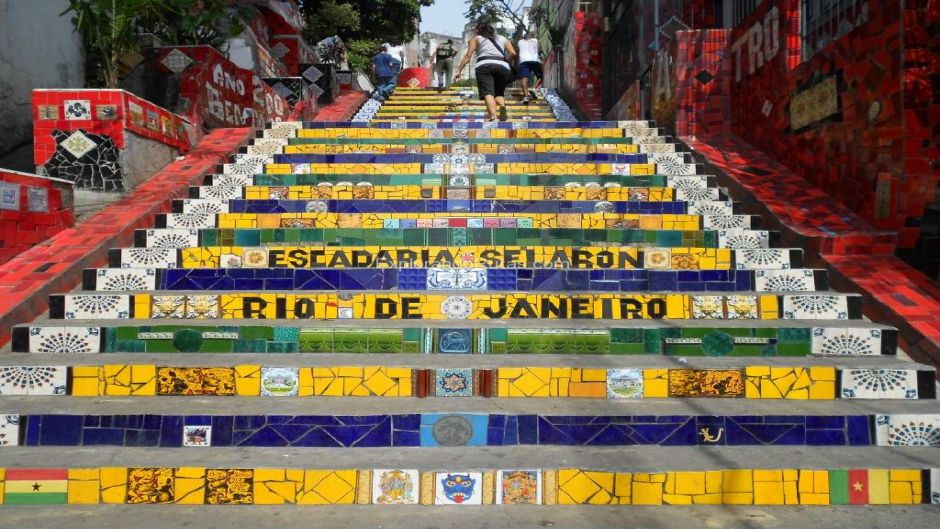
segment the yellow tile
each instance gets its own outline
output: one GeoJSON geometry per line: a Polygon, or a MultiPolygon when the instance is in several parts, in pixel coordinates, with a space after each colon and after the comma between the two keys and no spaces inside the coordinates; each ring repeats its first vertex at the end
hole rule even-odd
{"type": "MultiPolygon", "coordinates": [[[[911,504],[915,503],[915,498],[913,494],[911,485],[909,482],[893,481],[889,485],[889,496],[890,504],[896,505],[899,504],[911,504]]],[[[920,502],[920,498],[916,497],[918,503],[920,502]]]]}
{"type": "Polygon", "coordinates": [[[836,370],[834,367],[822,366],[810,367],[810,377],[815,381],[835,381],[836,375],[836,370]]]}
{"type": "Polygon", "coordinates": [[[174,493],[175,503],[186,505],[203,505],[205,501],[206,473],[205,468],[199,467],[180,467],[175,469],[174,478],[174,493]]]}
{"type": "MultiPolygon", "coordinates": [[[[304,482],[302,490],[298,495],[297,503],[306,505],[321,504],[352,504],[356,501],[357,481],[357,470],[305,470],[304,475],[304,482]]],[[[367,496],[371,493],[371,484],[367,480],[369,491],[364,491],[367,496]]]]}
{"type": "Polygon", "coordinates": [[[101,467],[100,472],[101,502],[108,504],[121,504],[125,503],[127,486],[127,468],[123,467],[101,467]]]}
{"type": "Polygon", "coordinates": [[[662,505],[663,501],[663,486],[658,483],[645,483],[634,481],[632,485],[632,490],[631,499],[633,505],[662,505]]]}
{"type": "Polygon", "coordinates": [[[753,472],[753,482],[766,481],[779,481],[783,480],[783,471],[778,469],[755,469],[753,472]]]}
{"type": "Polygon", "coordinates": [[[705,472],[674,472],[676,485],[674,493],[682,495],[695,495],[706,493],[705,482],[705,472]]]}
{"type": "Polygon", "coordinates": [[[900,481],[921,482],[921,471],[916,469],[891,469],[889,472],[889,481],[900,481]]]}
{"type": "Polygon", "coordinates": [[[765,481],[757,481],[755,478],[754,487],[754,505],[780,505],[784,504],[784,491],[783,482],[765,481]]]}
{"type": "Polygon", "coordinates": [[[156,395],[157,389],[157,369],[155,365],[143,364],[132,366],[131,373],[131,393],[136,396],[151,396],[156,395]]]}
{"type": "Polygon", "coordinates": [[[694,496],[692,497],[693,503],[699,505],[703,504],[712,505],[718,505],[722,504],[723,500],[722,494],[718,493],[713,494],[705,494],[694,496]]]}
{"type": "Polygon", "coordinates": [[[668,369],[643,369],[644,383],[643,392],[644,398],[664,398],[668,397],[668,369]]]}
{"type": "Polygon", "coordinates": [[[835,389],[835,383],[830,381],[815,381],[810,388],[809,398],[816,400],[831,400],[836,398],[835,389]]]}
{"type": "Polygon", "coordinates": [[[71,396],[99,396],[99,376],[100,370],[98,366],[74,366],[71,370],[72,381],[71,396]]]}
{"type": "Polygon", "coordinates": [[[295,503],[297,495],[297,483],[286,480],[286,473],[284,469],[255,469],[253,483],[253,496],[254,504],[265,505],[280,505],[286,503],[295,503]]]}
{"type": "Polygon", "coordinates": [[[784,481],[783,483],[784,503],[788,505],[794,505],[799,504],[799,494],[796,481],[784,481]]]}
{"type": "Polygon", "coordinates": [[[722,471],[722,492],[726,493],[753,492],[753,472],[749,469],[743,470],[726,470],[722,471]]]}
{"type": "Polygon", "coordinates": [[[738,493],[722,492],[722,504],[729,505],[754,505],[753,493],[738,493]]]}
{"type": "Polygon", "coordinates": [[[236,375],[235,382],[235,393],[239,396],[256,396],[260,395],[261,387],[261,365],[235,365],[235,371],[236,375]]]}
{"type": "Polygon", "coordinates": [[[98,504],[100,500],[100,489],[99,468],[78,468],[78,469],[68,469],[68,504],[98,504]]]}
{"type": "Polygon", "coordinates": [[[801,505],[829,505],[830,503],[829,495],[824,493],[801,493],[799,497],[801,505]]]}

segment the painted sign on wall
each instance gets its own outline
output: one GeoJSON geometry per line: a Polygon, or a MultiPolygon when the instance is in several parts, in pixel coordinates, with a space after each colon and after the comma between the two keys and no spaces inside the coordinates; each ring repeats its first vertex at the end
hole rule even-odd
{"type": "Polygon", "coordinates": [[[767,12],[763,20],[756,22],[749,27],[745,33],[735,40],[731,47],[732,60],[734,61],[735,81],[739,82],[742,78],[742,71],[746,68],[748,76],[752,74],[774,58],[781,48],[780,39],[780,30],[779,11],[777,7],[773,6],[767,12]]]}

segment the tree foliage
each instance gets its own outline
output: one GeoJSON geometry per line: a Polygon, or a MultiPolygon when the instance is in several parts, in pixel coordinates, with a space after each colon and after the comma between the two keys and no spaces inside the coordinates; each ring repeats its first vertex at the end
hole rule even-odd
{"type": "Polygon", "coordinates": [[[417,32],[421,6],[431,5],[434,0],[302,0],[301,7],[307,25],[304,35],[309,42],[315,43],[329,36],[338,35],[346,42],[357,40],[376,40],[398,44],[411,40],[417,32]]]}
{"type": "Polygon", "coordinates": [[[525,5],[525,0],[468,0],[468,9],[465,15],[472,21],[486,21],[491,23],[499,30],[507,22],[512,25],[512,38],[517,39],[522,36],[526,29],[525,19],[523,9],[525,5]]]}
{"type": "Polygon", "coordinates": [[[71,14],[74,26],[82,37],[85,46],[88,77],[89,84],[93,86],[116,87],[118,83],[120,60],[128,54],[138,50],[138,36],[142,33],[152,33],[168,44],[187,45],[221,45],[229,35],[241,31],[238,12],[229,8],[227,0],[69,0],[68,8],[60,15],[71,14]]]}

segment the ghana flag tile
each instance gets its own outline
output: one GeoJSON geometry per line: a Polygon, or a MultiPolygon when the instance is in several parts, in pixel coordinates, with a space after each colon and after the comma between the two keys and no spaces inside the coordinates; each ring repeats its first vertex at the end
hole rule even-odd
{"type": "Polygon", "coordinates": [[[67,469],[6,469],[5,478],[4,504],[67,504],[68,473],[67,469]]]}

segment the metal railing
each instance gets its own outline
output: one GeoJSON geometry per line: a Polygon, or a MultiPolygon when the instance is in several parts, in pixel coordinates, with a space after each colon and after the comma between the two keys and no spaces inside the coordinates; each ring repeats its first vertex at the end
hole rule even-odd
{"type": "Polygon", "coordinates": [[[810,58],[834,41],[858,27],[868,20],[868,0],[803,0],[801,5],[802,41],[802,57],[804,61],[810,58]]]}

